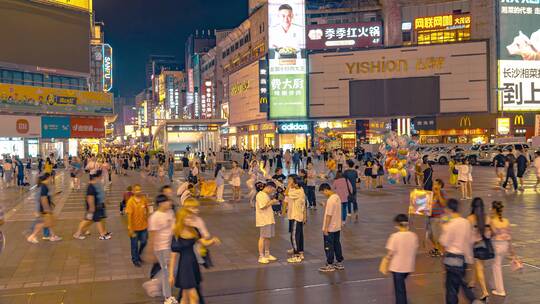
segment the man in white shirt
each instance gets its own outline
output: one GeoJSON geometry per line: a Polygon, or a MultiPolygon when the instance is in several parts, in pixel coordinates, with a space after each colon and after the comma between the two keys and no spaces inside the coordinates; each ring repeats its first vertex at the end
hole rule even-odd
{"type": "Polygon", "coordinates": [[[319,192],[321,192],[328,198],[325,207],[322,231],[323,231],[324,245],[327,261],[326,265],[319,268],[319,272],[332,272],[336,270],[345,270],[342,262],[344,259],[342,253],[342,249],[340,241],[340,233],[342,225],[341,216],[341,210],[342,206],[340,197],[332,189],[328,183],[324,183],[319,186],[319,192]],[[338,261],[334,265],[334,259],[338,261]]]}
{"type": "Polygon", "coordinates": [[[392,272],[393,278],[396,304],[407,304],[407,298],[405,281],[409,274],[414,272],[416,255],[419,244],[417,235],[413,232],[409,231],[408,226],[408,217],[404,214],[400,214],[395,217],[394,221],[397,225],[398,232],[392,234],[387,241],[386,248],[389,252],[385,258],[389,261],[388,271],[392,272]]]}
{"type": "Polygon", "coordinates": [[[271,38],[270,45],[270,49],[288,48],[292,48],[299,52],[302,47],[302,45],[305,40],[305,32],[303,27],[299,25],[293,23],[294,14],[291,6],[287,4],[282,4],[278,9],[278,18],[280,22],[279,24],[275,25],[270,28],[271,33],[270,38],[271,38]]]}
{"type": "Polygon", "coordinates": [[[473,243],[472,240],[472,228],[470,222],[458,213],[458,201],[450,198],[447,202],[447,211],[450,215],[450,221],[443,226],[443,231],[439,240],[440,244],[445,248],[445,256],[443,262],[446,269],[446,304],[457,304],[459,291],[462,286],[466,298],[472,303],[475,299],[475,295],[464,280],[467,264],[472,264],[474,261],[472,250],[473,243]]]}
{"type": "Polygon", "coordinates": [[[173,232],[173,228],[175,221],[175,216],[171,209],[172,209],[172,202],[169,198],[162,194],[157,196],[156,201],[158,208],[149,218],[148,223],[148,230],[150,234],[148,247],[153,249],[153,251],[160,265],[162,273],[162,294],[166,300],[171,298],[171,287],[169,283],[169,265],[171,254],[171,244],[173,232]]]}
{"type": "Polygon", "coordinates": [[[272,182],[268,182],[262,191],[258,192],[256,196],[256,225],[260,230],[260,235],[258,243],[259,257],[258,262],[262,264],[267,264],[272,261],[276,261],[278,259],[270,254],[270,240],[275,234],[275,223],[274,214],[272,209],[272,205],[279,203],[276,199],[271,199],[270,196],[276,189],[276,185],[272,182]]]}
{"type": "Polygon", "coordinates": [[[303,179],[299,176],[289,176],[289,188],[286,195],[286,200],[288,200],[288,213],[290,238],[293,249],[288,252],[294,256],[286,260],[291,263],[299,263],[303,261],[304,257],[304,240],[303,225],[306,219],[306,212],[305,193],[301,186],[303,179]]]}

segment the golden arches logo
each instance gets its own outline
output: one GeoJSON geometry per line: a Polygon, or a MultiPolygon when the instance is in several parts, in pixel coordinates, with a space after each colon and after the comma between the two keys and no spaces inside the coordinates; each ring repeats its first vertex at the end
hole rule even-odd
{"type": "Polygon", "coordinates": [[[472,124],[471,119],[469,116],[463,116],[465,117],[461,117],[460,122],[460,127],[471,127],[472,124]]]}
{"type": "Polygon", "coordinates": [[[514,125],[524,125],[525,123],[523,115],[516,115],[514,118],[514,125]]]}

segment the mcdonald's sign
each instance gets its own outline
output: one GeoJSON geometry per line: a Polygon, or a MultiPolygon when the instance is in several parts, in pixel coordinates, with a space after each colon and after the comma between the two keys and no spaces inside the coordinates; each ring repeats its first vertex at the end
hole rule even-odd
{"type": "Polygon", "coordinates": [[[268,89],[269,91],[268,80],[268,60],[265,58],[259,60],[259,112],[264,112],[264,113],[268,112],[269,108],[268,101],[269,94],[268,89]]]}
{"type": "Polygon", "coordinates": [[[515,115],[514,118],[514,126],[518,126],[522,125],[521,126],[525,124],[525,120],[523,115],[515,115]]]}
{"type": "Polygon", "coordinates": [[[472,126],[471,118],[468,116],[464,116],[460,118],[460,127],[467,128],[472,126]]]}

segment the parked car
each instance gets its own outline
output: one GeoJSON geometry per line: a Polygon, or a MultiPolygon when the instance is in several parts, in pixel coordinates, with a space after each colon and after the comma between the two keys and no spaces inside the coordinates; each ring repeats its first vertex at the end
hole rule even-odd
{"type": "Polygon", "coordinates": [[[476,165],[479,164],[478,160],[480,157],[480,153],[483,152],[493,149],[498,145],[494,144],[481,144],[479,145],[474,145],[464,151],[464,156],[467,157],[472,165],[476,165]]]}
{"type": "Polygon", "coordinates": [[[448,164],[450,160],[454,157],[457,158],[461,158],[465,156],[465,151],[463,148],[459,147],[440,147],[439,149],[435,149],[437,150],[432,152],[426,156],[428,161],[444,165],[448,164]]]}

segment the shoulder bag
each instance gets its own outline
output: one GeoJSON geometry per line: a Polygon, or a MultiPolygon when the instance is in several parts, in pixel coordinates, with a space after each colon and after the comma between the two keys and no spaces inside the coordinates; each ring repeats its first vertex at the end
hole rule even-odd
{"type": "Polygon", "coordinates": [[[473,249],[474,257],[480,260],[489,260],[494,258],[495,254],[493,246],[491,240],[482,235],[482,240],[479,241],[475,243],[473,249]]]}

